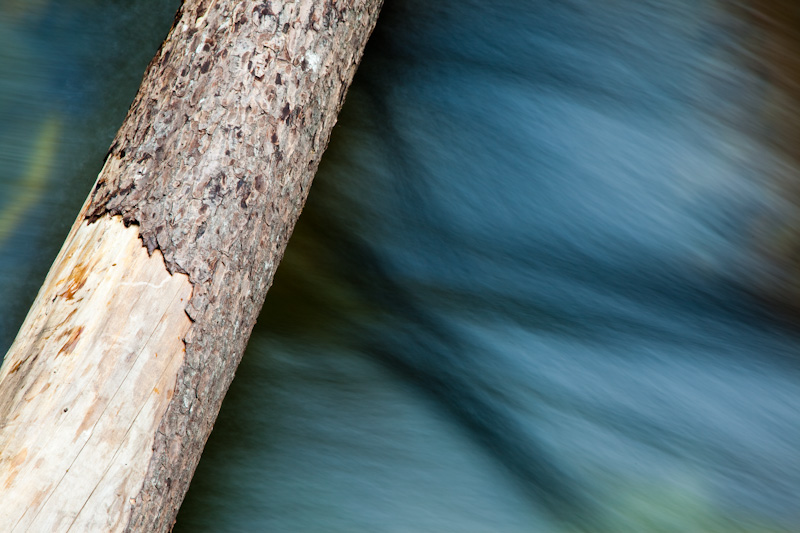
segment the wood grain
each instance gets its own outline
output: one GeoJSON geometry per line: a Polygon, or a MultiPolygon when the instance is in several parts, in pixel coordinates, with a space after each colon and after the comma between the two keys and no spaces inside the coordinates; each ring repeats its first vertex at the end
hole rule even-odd
{"type": "Polygon", "coordinates": [[[159,252],[150,256],[142,246],[136,226],[125,227],[120,217],[105,217],[92,224],[83,223],[64,246],[42,288],[18,337],[8,353],[0,374],[0,412],[4,413],[0,438],[0,521],[4,531],[108,531],[125,523],[131,507],[129,500],[139,494],[152,453],[155,434],[175,386],[175,375],[183,359],[184,345],[182,339],[192,324],[184,310],[193,290],[186,274],[170,275],[159,252]]]}

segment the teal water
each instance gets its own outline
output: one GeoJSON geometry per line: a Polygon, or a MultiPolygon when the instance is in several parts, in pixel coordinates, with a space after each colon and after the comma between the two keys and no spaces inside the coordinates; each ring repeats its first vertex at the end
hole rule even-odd
{"type": "MultiPolygon", "coordinates": [[[[781,306],[793,295],[789,274],[777,272],[760,247],[774,237],[773,220],[787,220],[796,209],[791,189],[775,175],[797,176],[792,159],[775,148],[773,127],[761,111],[773,104],[775,80],[747,47],[759,39],[757,18],[739,18],[711,0],[658,2],[610,1],[502,2],[398,0],[387,2],[294,236],[178,519],[175,531],[506,532],[800,532],[800,383],[796,321],[781,306]]],[[[172,21],[172,2],[75,2],[2,5],[3,81],[0,103],[0,254],[1,342],[7,346],[96,173],[146,64],[172,21]]]]}
{"type": "Polygon", "coordinates": [[[5,353],[96,177],[112,139],[123,119],[140,83],[145,68],[168,31],[179,2],[174,1],[36,0],[0,0],[0,295],[0,352],[5,353]]]}

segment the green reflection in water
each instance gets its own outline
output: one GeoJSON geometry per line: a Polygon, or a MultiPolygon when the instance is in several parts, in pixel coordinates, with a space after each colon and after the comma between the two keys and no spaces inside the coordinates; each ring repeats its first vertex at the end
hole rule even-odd
{"type": "Polygon", "coordinates": [[[103,163],[103,157],[135,94],[145,68],[170,27],[179,2],[175,0],[133,0],[129,2],[92,0],[38,1],[0,0],[0,296],[0,356],[4,353],[12,340],[103,163]]]}
{"type": "Polygon", "coordinates": [[[29,157],[26,171],[16,188],[16,192],[11,195],[0,210],[0,248],[4,245],[7,239],[23,221],[26,214],[41,198],[48,190],[48,183],[59,147],[58,141],[62,132],[62,120],[56,116],[50,116],[44,121],[29,157]]]}

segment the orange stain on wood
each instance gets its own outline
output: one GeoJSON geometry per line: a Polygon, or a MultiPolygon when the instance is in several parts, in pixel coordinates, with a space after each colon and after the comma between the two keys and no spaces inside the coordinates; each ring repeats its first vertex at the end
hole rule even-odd
{"type": "Polygon", "coordinates": [[[40,356],[38,351],[33,357],[29,357],[21,360],[15,363],[10,372],[10,374],[13,374],[20,370],[21,366],[30,360],[31,365],[40,356]]]}
{"type": "Polygon", "coordinates": [[[24,362],[24,360],[22,360],[15,363],[10,372],[11,374],[15,373],[19,370],[21,366],[24,362]]]}
{"type": "Polygon", "coordinates": [[[80,336],[84,330],[84,326],[78,326],[80,327],[68,329],[69,337],[67,341],[58,352],[58,355],[64,354],[65,355],[69,355],[74,349],[78,341],[80,336]]]}
{"type": "Polygon", "coordinates": [[[72,300],[77,292],[86,284],[90,267],[80,262],[72,271],[66,281],[67,282],[67,286],[63,292],[58,296],[61,296],[67,300],[72,300]]]}
{"type": "Polygon", "coordinates": [[[11,461],[9,465],[9,468],[11,471],[5,483],[5,488],[9,488],[17,475],[17,471],[20,465],[22,465],[27,457],[28,452],[27,448],[23,448],[11,461]]]}
{"type": "Polygon", "coordinates": [[[95,412],[97,408],[97,403],[94,403],[88,410],[75,434],[73,442],[77,441],[81,434],[96,423],[95,412]]]}
{"type": "Polygon", "coordinates": [[[14,458],[11,462],[10,467],[13,469],[17,468],[24,462],[27,457],[28,452],[27,448],[23,448],[14,458]]]}

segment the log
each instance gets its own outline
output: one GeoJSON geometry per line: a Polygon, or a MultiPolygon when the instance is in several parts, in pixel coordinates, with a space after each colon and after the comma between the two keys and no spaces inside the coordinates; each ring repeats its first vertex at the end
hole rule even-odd
{"type": "Polygon", "coordinates": [[[148,67],[140,89],[114,141],[99,176],[0,369],[0,528],[4,531],[166,531],[172,525],[298,215],[380,7],[382,0],[265,1],[186,0],[178,11],[172,30],[148,67]]]}

